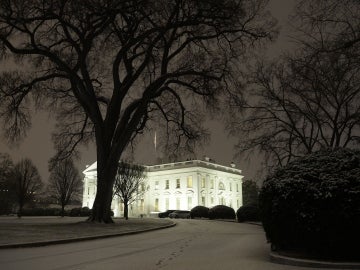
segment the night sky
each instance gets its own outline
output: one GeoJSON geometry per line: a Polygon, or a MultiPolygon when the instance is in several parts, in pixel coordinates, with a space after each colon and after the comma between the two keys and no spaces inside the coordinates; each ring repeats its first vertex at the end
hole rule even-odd
{"type": "MultiPolygon", "coordinates": [[[[16,146],[7,145],[2,137],[0,137],[0,152],[10,154],[14,162],[16,162],[25,157],[30,158],[39,170],[43,180],[46,182],[49,175],[48,168],[48,161],[55,153],[51,139],[51,134],[54,128],[54,120],[48,113],[38,112],[33,115],[32,122],[32,128],[29,132],[27,137],[16,146]]],[[[237,168],[241,168],[246,179],[252,179],[256,180],[256,172],[259,168],[259,157],[253,157],[249,160],[235,158],[234,146],[236,142],[236,138],[228,136],[224,128],[223,121],[215,119],[208,119],[205,125],[211,133],[211,138],[210,142],[197,152],[197,158],[202,159],[204,155],[212,158],[218,163],[224,165],[229,165],[232,161],[236,163],[237,168]]],[[[269,8],[274,17],[277,19],[281,27],[279,36],[276,42],[270,44],[267,53],[268,57],[275,57],[285,50],[291,49],[291,41],[287,36],[289,32],[289,28],[287,19],[294,5],[294,0],[271,0],[269,8]]],[[[144,134],[135,152],[135,162],[142,164],[154,164],[156,158],[153,140],[154,134],[144,134]]],[[[95,148],[94,144],[89,146],[80,148],[81,155],[79,159],[76,163],[79,170],[82,172],[87,164],[92,164],[96,159],[95,148]]]]}

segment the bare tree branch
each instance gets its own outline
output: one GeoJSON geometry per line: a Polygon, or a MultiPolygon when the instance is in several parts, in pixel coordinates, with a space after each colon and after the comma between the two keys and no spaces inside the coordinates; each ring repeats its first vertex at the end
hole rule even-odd
{"type": "Polygon", "coordinates": [[[56,113],[58,121],[58,132],[54,136],[59,157],[67,158],[81,142],[86,142],[93,138],[97,146],[98,176],[97,194],[93,209],[92,221],[111,222],[110,213],[111,195],[118,162],[129,144],[140,133],[155,122],[159,112],[154,105],[163,106],[176,105],[173,111],[166,107],[161,111],[172,114],[167,118],[173,120],[166,131],[175,130],[177,146],[184,137],[188,147],[195,144],[191,140],[199,139],[204,129],[189,116],[194,115],[187,101],[191,98],[192,103],[201,104],[203,99],[210,104],[226,87],[226,80],[232,66],[257,45],[276,37],[275,21],[266,11],[267,0],[224,1],[195,0],[143,0],[109,1],[87,0],[80,1],[7,0],[0,2],[0,40],[3,57],[10,55],[20,56],[19,61],[26,64],[27,79],[19,82],[24,85],[38,84],[41,92],[29,87],[22,93],[16,86],[16,80],[11,80],[16,91],[3,101],[0,93],[1,104],[8,108],[15,98],[18,102],[12,111],[3,111],[2,118],[14,121],[8,129],[20,135],[31,125],[25,96],[32,96],[37,102],[42,101],[42,107],[56,113]]]}

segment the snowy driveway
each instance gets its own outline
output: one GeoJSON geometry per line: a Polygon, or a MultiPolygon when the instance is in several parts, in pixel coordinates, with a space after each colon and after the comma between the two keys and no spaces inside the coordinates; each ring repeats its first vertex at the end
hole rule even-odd
{"type": "Polygon", "coordinates": [[[180,270],[201,270],[240,269],[253,270],[310,269],[300,267],[280,265],[269,262],[269,246],[266,242],[263,230],[260,226],[230,222],[202,220],[177,220],[178,225],[172,228],[140,234],[67,244],[32,248],[24,248],[0,250],[0,268],[4,270],[13,269],[40,270],[44,269],[79,270],[109,270],[113,269],[130,270],[152,270],[157,269],[180,270]]]}

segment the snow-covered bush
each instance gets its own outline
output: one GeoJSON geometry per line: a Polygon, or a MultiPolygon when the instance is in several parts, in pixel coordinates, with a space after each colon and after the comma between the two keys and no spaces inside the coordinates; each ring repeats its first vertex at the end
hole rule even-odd
{"type": "Polygon", "coordinates": [[[235,212],[233,208],[223,205],[218,205],[211,208],[210,207],[209,214],[209,218],[212,219],[235,219],[235,212]]]}
{"type": "Polygon", "coordinates": [[[191,218],[208,218],[209,216],[209,208],[208,208],[204,206],[195,206],[195,207],[191,209],[190,214],[191,218]]]}
{"type": "Polygon", "coordinates": [[[360,242],[360,151],[345,149],[323,150],[299,159],[282,168],[277,169],[274,173],[265,180],[259,196],[259,203],[263,225],[268,239],[274,248],[291,250],[292,249],[299,250],[318,256],[334,258],[352,258],[360,256],[358,246],[360,242]]]}

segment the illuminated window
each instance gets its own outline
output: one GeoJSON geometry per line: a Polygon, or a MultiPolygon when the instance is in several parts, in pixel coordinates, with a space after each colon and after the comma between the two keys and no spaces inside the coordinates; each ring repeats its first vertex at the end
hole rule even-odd
{"type": "Polygon", "coordinates": [[[159,211],[159,200],[157,197],[155,200],[155,211],[159,211]]]}
{"type": "Polygon", "coordinates": [[[159,188],[159,181],[155,181],[155,190],[158,190],[159,188]]]}
{"type": "Polygon", "coordinates": [[[169,189],[169,180],[166,180],[165,183],[165,189],[169,189]]]}
{"type": "Polygon", "coordinates": [[[141,191],[145,191],[145,184],[143,183],[141,183],[141,191]]]}
{"type": "Polygon", "coordinates": [[[166,198],[165,201],[165,207],[167,211],[169,208],[169,198],[166,198]]]}
{"type": "Polygon", "coordinates": [[[143,213],[145,211],[144,204],[144,199],[141,199],[140,204],[140,209],[143,213]]]}
{"type": "Polygon", "coordinates": [[[189,211],[192,207],[192,197],[188,197],[188,209],[189,211]]]}
{"type": "Polygon", "coordinates": [[[226,202],[224,197],[220,197],[219,200],[219,204],[222,205],[226,205],[226,202]]]}
{"type": "Polygon", "coordinates": [[[121,200],[119,204],[119,209],[120,211],[124,211],[124,202],[121,200]]]}
{"type": "Polygon", "coordinates": [[[201,188],[205,188],[205,179],[206,179],[204,175],[201,179],[201,188]]]}
{"type": "Polygon", "coordinates": [[[219,190],[225,190],[225,187],[223,183],[221,181],[219,184],[219,190]]]}
{"type": "Polygon", "coordinates": [[[205,205],[205,197],[203,197],[205,196],[201,197],[201,203],[204,207],[205,205]]]}
{"type": "Polygon", "coordinates": [[[213,189],[214,189],[214,179],[211,179],[210,184],[210,188],[213,189]]]}
{"type": "Polygon", "coordinates": [[[239,186],[240,185],[236,184],[236,191],[239,192],[239,186]]]}
{"type": "Polygon", "coordinates": [[[180,188],[180,179],[176,179],[176,188],[180,188]]]}
{"type": "Polygon", "coordinates": [[[187,186],[188,188],[192,188],[193,186],[192,176],[188,176],[187,179],[187,186]]]}

